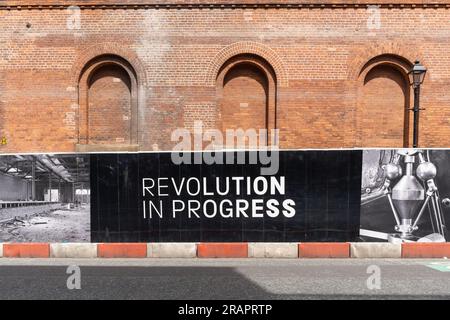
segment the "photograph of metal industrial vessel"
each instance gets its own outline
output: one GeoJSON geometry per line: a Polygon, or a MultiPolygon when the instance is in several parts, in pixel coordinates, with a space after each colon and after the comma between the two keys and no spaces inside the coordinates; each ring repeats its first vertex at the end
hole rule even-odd
{"type": "Polygon", "coordinates": [[[445,242],[449,240],[445,221],[450,219],[450,150],[389,149],[387,150],[363,150],[363,158],[361,195],[361,224],[360,237],[366,241],[376,241],[385,240],[395,243],[419,241],[417,242],[445,242]]]}

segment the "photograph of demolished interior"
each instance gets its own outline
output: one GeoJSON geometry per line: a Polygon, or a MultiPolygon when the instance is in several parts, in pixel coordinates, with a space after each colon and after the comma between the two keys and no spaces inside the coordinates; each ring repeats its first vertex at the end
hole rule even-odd
{"type": "Polygon", "coordinates": [[[63,241],[90,242],[90,208],[89,157],[85,155],[59,154],[47,154],[45,155],[5,155],[0,157],[0,242],[32,242],[63,241]]]}

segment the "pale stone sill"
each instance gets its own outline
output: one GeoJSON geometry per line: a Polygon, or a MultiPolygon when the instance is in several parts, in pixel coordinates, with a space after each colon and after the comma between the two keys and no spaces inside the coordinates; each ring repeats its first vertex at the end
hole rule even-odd
{"type": "Polygon", "coordinates": [[[75,147],[76,152],[109,152],[107,151],[116,152],[123,152],[127,151],[131,152],[135,152],[139,151],[139,145],[135,144],[76,144],[75,147]]]}

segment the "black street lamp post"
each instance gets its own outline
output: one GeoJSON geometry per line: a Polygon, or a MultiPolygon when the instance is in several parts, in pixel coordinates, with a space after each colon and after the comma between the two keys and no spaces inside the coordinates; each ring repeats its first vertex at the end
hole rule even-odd
{"type": "Polygon", "coordinates": [[[414,66],[408,74],[410,79],[410,83],[414,90],[414,106],[412,110],[414,114],[413,135],[413,148],[418,148],[419,125],[419,121],[420,101],[420,85],[423,83],[427,69],[416,59],[414,66]]]}

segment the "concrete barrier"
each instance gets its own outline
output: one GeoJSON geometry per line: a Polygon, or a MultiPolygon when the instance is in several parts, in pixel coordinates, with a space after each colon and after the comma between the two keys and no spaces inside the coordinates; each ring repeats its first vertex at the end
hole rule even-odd
{"type": "Polygon", "coordinates": [[[200,258],[248,258],[248,243],[199,243],[197,246],[197,256],[200,258]]]}
{"type": "Polygon", "coordinates": [[[0,243],[0,258],[130,258],[248,258],[350,258],[450,258],[450,243],[405,243],[401,244],[381,243],[198,243],[98,243],[0,243]]]}
{"type": "Polygon", "coordinates": [[[4,243],[3,246],[3,254],[5,258],[49,258],[50,254],[50,249],[48,243],[4,243]]]}
{"type": "Polygon", "coordinates": [[[93,243],[51,243],[50,246],[50,257],[55,258],[97,258],[97,244],[93,243]]]}
{"type": "Polygon", "coordinates": [[[9,219],[16,218],[20,219],[25,217],[29,217],[38,214],[42,214],[42,213],[63,208],[61,203],[56,203],[54,204],[48,204],[31,206],[27,206],[10,208],[6,208],[0,209],[0,221],[5,221],[9,219]]]}
{"type": "Polygon", "coordinates": [[[197,247],[196,243],[148,243],[147,246],[147,257],[152,258],[197,258],[197,247]]]}
{"type": "Polygon", "coordinates": [[[97,246],[97,256],[100,258],[145,258],[147,255],[147,243],[99,243],[97,246]]]}
{"type": "Polygon", "coordinates": [[[298,258],[298,250],[297,243],[248,243],[248,257],[251,258],[298,258]]]}
{"type": "Polygon", "coordinates": [[[300,243],[298,246],[299,258],[350,258],[350,243],[323,243],[300,243]]]}
{"type": "Polygon", "coordinates": [[[0,258],[4,257],[3,256],[3,243],[0,243],[0,258]]]}
{"type": "Polygon", "coordinates": [[[401,244],[383,243],[351,243],[351,257],[354,258],[401,258],[402,254],[402,248],[401,244]]]}
{"type": "Polygon", "coordinates": [[[450,243],[402,243],[402,258],[450,258],[450,243]]]}

